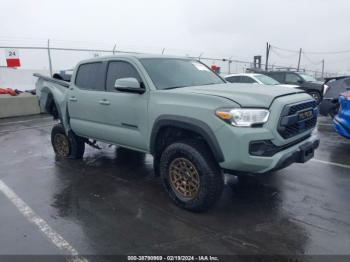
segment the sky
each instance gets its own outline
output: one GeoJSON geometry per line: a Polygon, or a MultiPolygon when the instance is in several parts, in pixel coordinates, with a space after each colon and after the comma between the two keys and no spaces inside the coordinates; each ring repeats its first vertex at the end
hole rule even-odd
{"type": "MultiPolygon", "coordinates": [[[[350,50],[350,40],[349,21],[350,1],[346,0],[197,0],[110,0],[70,0],[0,0],[0,46],[47,45],[47,38],[51,38],[51,46],[112,49],[115,44],[118,50],[161,53],[163,49],[165,54],[183,55],[225,58],[248,61],[252,61],[254,55],[262,55],[264,62],[266,42],[270,42],[272,46],[270,57],[270,64],[296,67],[298,59],[297,49],[302,48],[304,53],[301,59],[301,67],[321,71],[321,60],[325,59],[325,71],[332,72],[350,71],[350,52],[339,54],[314,54],[308,52],[328,52],[350,50]],[[296,51],[292,52],[278,49],[277,47],[296,51]]],[[[20,50],[24,66],[42,68],[47,68],[47,51],[20,50]]],[[[54,67],[67,67],[93,54],[80,54],[64,52],[56,52],[53,56],[54,67]]],[[[4,64],[4,52],[0,51],[0,65],[4,64]]]]}

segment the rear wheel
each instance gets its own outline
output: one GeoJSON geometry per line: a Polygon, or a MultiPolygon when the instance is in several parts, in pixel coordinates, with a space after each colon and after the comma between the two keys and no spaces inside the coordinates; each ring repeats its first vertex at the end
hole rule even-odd
{"type": "Polygon", "coordinates": [[[65,130],[62,124],[56,124],[52,129],[51,136],[51,140],[54,151],[57,156],[61,157],[79,159],[77,158],[82,158],[83,155],[85,150],[85,144],[83,139],[72,132],[70,131],[67,137],[65,130]]]}
{"type": "Polygon", "coordinates": [[[223,189],[223,174],[215,161],[208,147],[203,142],[196,140],[188,140],[173,143],[166,148],[161,155],[159,169],[163,185],[170,197],[176,204],[182,208],[194,211],[203,211],[208,209],[216,203],[220,197],[223,189]]]}

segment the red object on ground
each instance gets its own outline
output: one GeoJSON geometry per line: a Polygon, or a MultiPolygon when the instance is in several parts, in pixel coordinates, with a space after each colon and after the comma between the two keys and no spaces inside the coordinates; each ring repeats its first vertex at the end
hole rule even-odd
{"type": "Polygon", "coordinates": [[[17,96],[17,92],[16,94],[15,90],[8,88],[7,87],[8,94],[10,94],[12,96],[17,96]]]}
{"type": "Polygon", "coordinates": [[[8,88],[0,88],[0,94],[8,94],[12,96],[17,96],[17,92],[16,94],[15,90],[8,88]]]}
{"type": "Polygon", "coordinates": [[[20,59],[18,58],[6,58],[7,66],[8,67],[18,67],[22,66],[20,64],[20,59]]]}

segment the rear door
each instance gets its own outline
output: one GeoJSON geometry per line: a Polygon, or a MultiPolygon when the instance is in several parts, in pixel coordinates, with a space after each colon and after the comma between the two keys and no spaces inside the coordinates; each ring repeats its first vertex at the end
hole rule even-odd
{"type": "Polygon", "coordinates": [[[90,63],[82,64],[78,67],[75,79],[73,81],[68,92],[68,109],[70,120],[70,124],[74,132],[81,136],[89,137],[90,138],[103,139],[103,128],[102,124],[104,116],[101,110],[101,105],[105,96],[105,70],[106,64],[102,62],[92,62],[90,63]]]}

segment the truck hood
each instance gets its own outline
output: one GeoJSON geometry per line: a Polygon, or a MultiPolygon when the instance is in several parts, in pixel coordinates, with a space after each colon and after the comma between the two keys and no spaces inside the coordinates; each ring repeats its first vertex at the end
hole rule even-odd
{"type": "Polygon", "coordinates": [[[216,96],[226,98],[233,101],[237,103],[243,107],[249,107],[268,108],[271,104],[275,98],[282,96],[300,93],[304,93],[304,91],[296,89],[277,86],[272,86],[248,84],[229,84],[218,84],[199,86],[187,87],[168,90],[173,92],[198,94],[216,96]]]}

